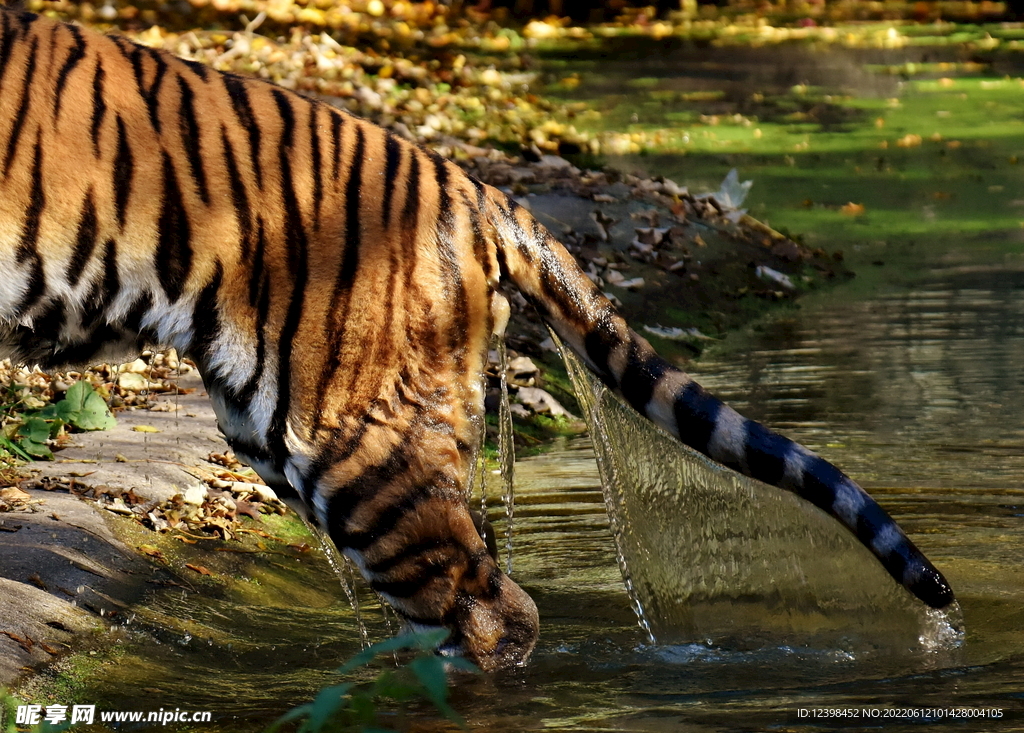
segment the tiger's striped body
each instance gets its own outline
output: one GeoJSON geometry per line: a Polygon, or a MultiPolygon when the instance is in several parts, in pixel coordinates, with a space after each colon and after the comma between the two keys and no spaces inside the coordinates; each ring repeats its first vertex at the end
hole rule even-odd
{"type": "Polygon", "coordinates": [[[876,553],[896,579],[934,607],[949,604],[953,595],[942,578],[887,515],[852,481],[815,454],[739,416],[662,359],[626,325],[561,245],[510,199],[432,154],[364,121],[267,83],[228,75],[116,38],[20,13],[0,12],[0,352],[43,366],[86,363],[151,343],[169,344],[197,361],[229,444],[276,490],[298,494],[341,550],[354,559],[371,583],[411,623],[451,629],[450,647],[491,668],[525,661],[537,637],[537,611],[530,598],[498,569],[474,527],[464,496],[483,401],[480,378],[491,331],[502,326],[498,280],[510,278],[599,376],[644,415],[691,446],[744,473],[796,491],[838,518],[876,553]]]}

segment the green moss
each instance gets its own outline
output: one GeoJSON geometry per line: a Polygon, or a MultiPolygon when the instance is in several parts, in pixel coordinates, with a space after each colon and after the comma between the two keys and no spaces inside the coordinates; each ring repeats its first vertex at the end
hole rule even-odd
{"type": "MultiPolygon", "coordinates": [[[[86,645],[49,666],[42,672],[28,679],[25,684],[15,690],[17,696],[37,704],[69,704],[69,701],[83,701],[80,695],[89,690],[88,680],[104,667],[116,664],[125,656],[126,646],[119,644],[98,644],[94,645],[86,645]]],[[[96,702],[90,699],[89,704],[96,702]]]]}
{"type": "MultiPolygon", "coordinates": [[[[165,571],[172,581],[205,594],[228,599],[241,604],[276,605],[283,599],[297,600],[308,606],[323,606],[334,602],[334,573],[323,557],[318,540],[296,514],[289,512],[284,515],[262,515],[259,521],[244,516],[239,522],[236,539],[226,541],[212,538],[195,540],[179,532],[156,533],[127,518],[111,517],[111,524],[119,536],[130,548],[150,547],[149,552],[142,550],[155,567],[165,571]],[[320,576],[325,582],[314,584],[309,582],[310,573],[320,576]],[[160,556],[155,558],[151,548],[159,550],[160,556]]],[[[157,626],[174,627],[173,619],[152,618],[151,622],[157,626]]]]}

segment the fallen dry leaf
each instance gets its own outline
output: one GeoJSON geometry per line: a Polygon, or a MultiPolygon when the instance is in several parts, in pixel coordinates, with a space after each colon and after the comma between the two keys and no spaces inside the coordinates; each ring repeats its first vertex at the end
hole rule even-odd
{"type": "Polygon", "coordinates": [[[260,517],[260,512],[257,504],[238,499],[235,502],[237,515],[245,515],[257,521],[260,517]]]}
{"type": "Polygon", "coordinates": [[[31,500],[31,495],[17,487],[7,487],[9,488],[0,489],[0,500],[13,503],[22,503],[31,500]]]}
{"type": "Polygon", "coordinates": [[[865,213],[865,205],[856,203],[850,202],[841,207],[840,210],[842,214],[850,216],[858,216],[865,213]]]}
{"type": "Polygon", "coordinates": [[[164,561],[165,558],[161,550],[155,546],[147,544],[139,545],[137,549],[145,555],[164,561]]]}
{"type": "Polygon", "coordinates": [[[185,567],[198,573],[205,576],[212,576],[213,573],[205,567],[200,565],[186,564],[185,567]]]}
{"type": "Polygon", "coordinates": [[[28,637],[21,637],[12,632],[6,631],[0,631],[0,633],[6,636],[20,645],[26,652],[30,652],[35,643],[33,640],[28,637]]]}

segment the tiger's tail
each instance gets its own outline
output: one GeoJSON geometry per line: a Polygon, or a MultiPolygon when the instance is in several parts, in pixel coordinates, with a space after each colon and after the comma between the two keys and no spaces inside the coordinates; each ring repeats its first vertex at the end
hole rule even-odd
{"type": "Polygon", "coordinates": [[[829,462],[804,447],[743,416],[706,391],[689,376],[660,357],[646,340],[631,330],[606,297],[582,272],[573,257],[522,206],[491,187],[484,187],[487,217],[496,231],[497,256],[504,276],[511,280],[558,334],[604,383],[627,401],[635,410],[695,450],[728,467],[760,481],[790,490],[832,515],[872,551],[893,578],[930,607],[943,608],[955,600],[950,585],[896,523],[860,486],[829,462]]]}

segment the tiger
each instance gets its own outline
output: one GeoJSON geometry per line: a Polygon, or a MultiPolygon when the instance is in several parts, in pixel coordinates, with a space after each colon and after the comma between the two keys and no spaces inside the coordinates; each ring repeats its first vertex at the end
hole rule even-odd
{"type": "Polygon", "coordinates": [[[47,369],[104,361],[157,344],[173,347],[196,362],[228,445],[281,495],[299,499],[339,549],[412,629],[447,629],[439,653],[463,656],[487,671],[524,665],[537,642],[540,624],[535,602],[499,568],[475,525],[466,499],[472,459],[481,436],[487,349],[509,320],[503,284],[513,285],[593,372],[637,412],[684,443],[730,469],[794,492],[831,515],[870,549],[892,577],[929,606],[942,609],[955,599],[947,581],[884,510],[855,482],[817,454],[734,411],[661,356],[633,330],[562,245],[510,196],[480,182],[440,155],[347,112],[267,82],[223,72],[109,35],[3,7],[0,19],[0,355],[47,369]]]}

